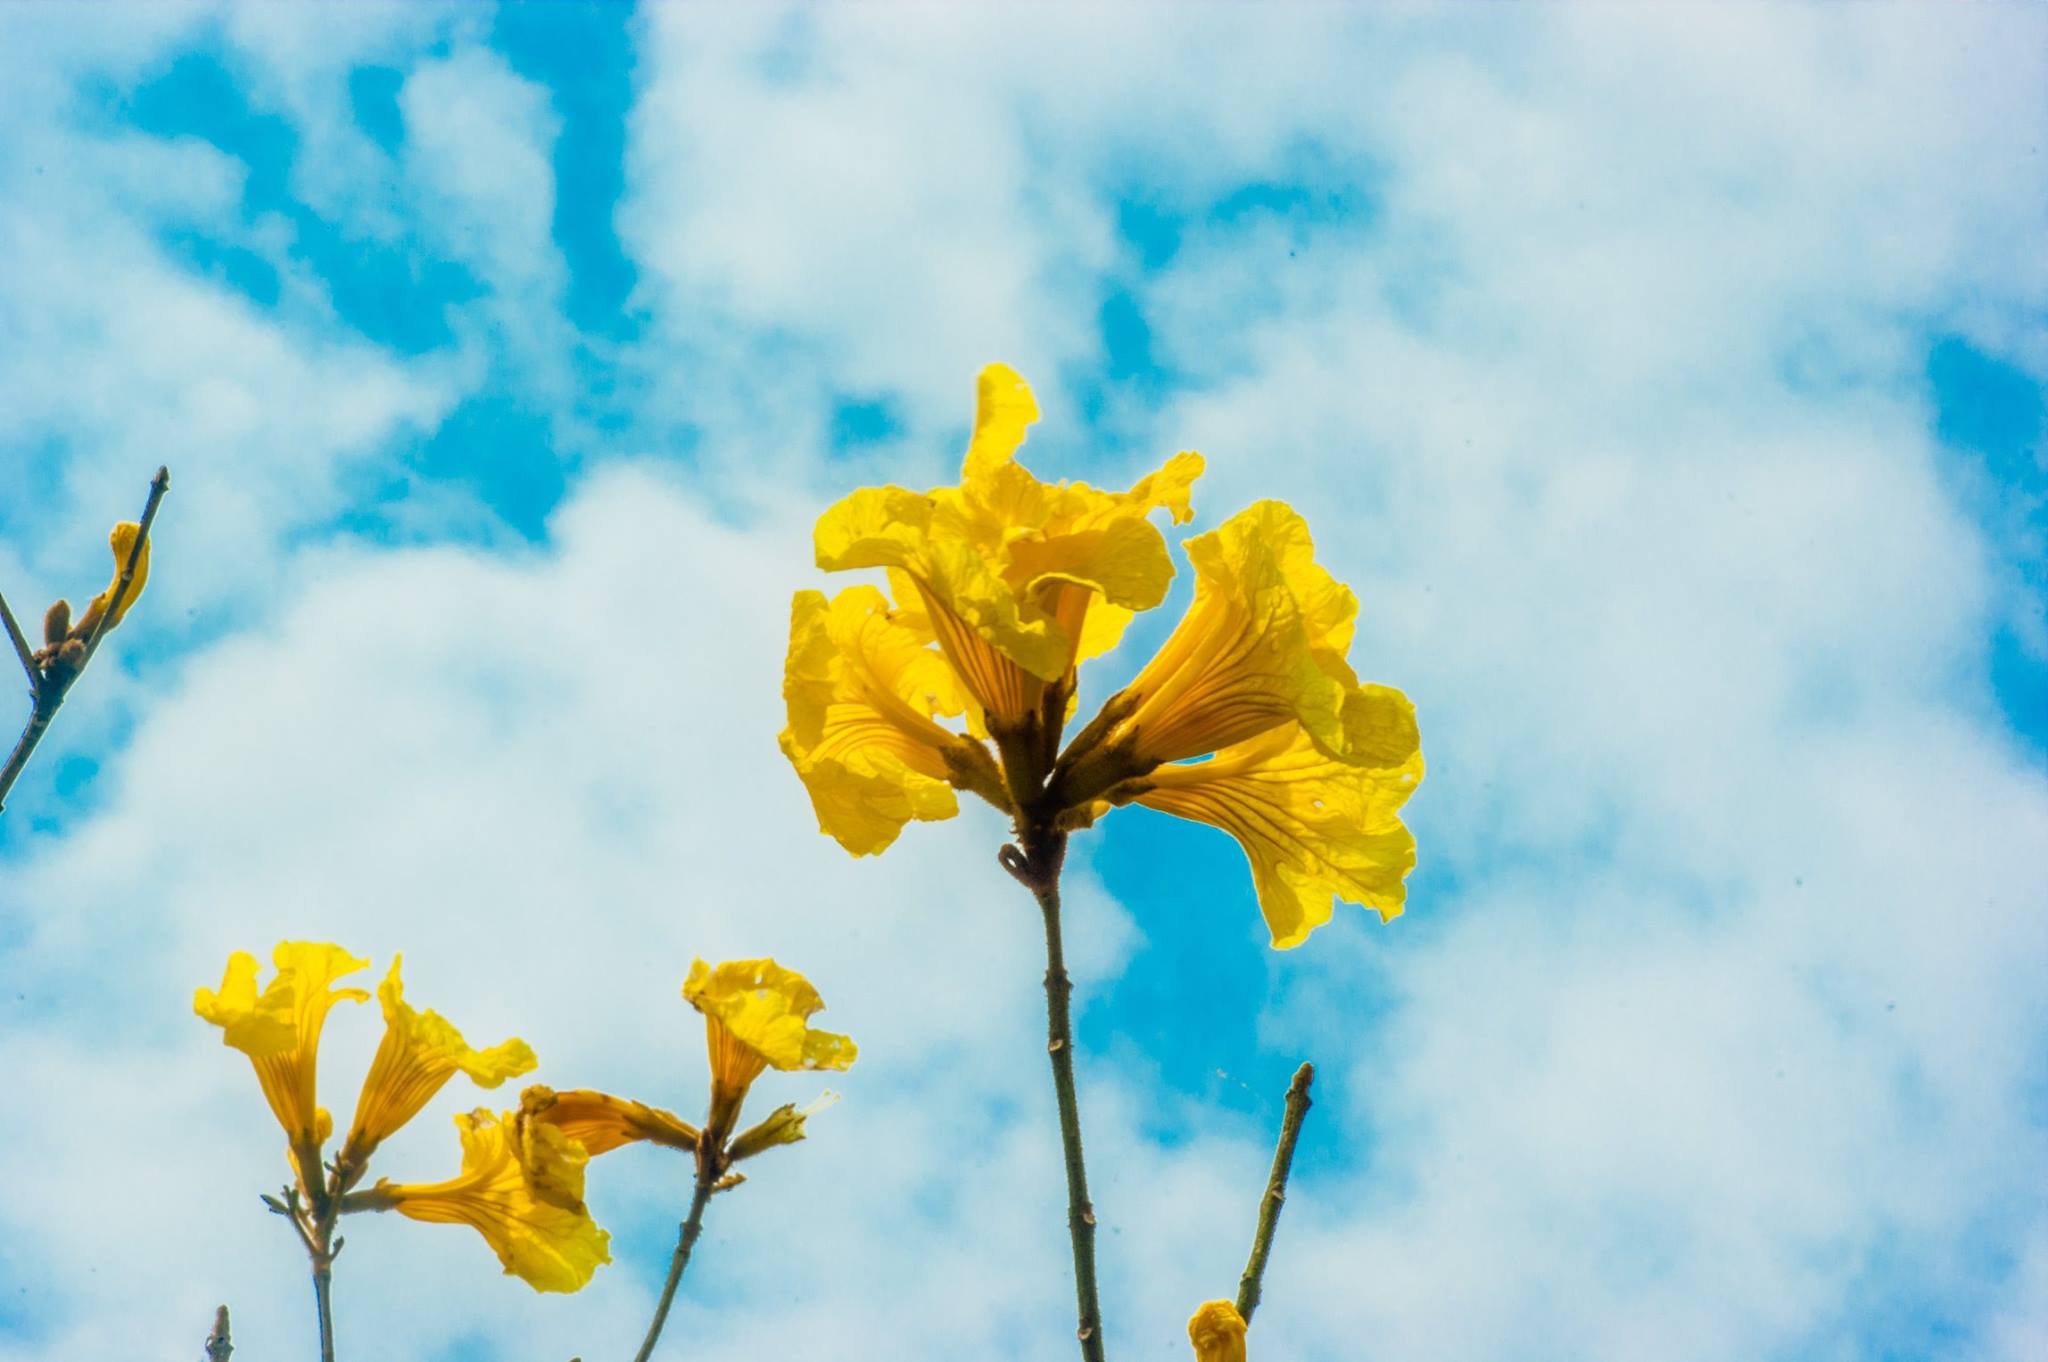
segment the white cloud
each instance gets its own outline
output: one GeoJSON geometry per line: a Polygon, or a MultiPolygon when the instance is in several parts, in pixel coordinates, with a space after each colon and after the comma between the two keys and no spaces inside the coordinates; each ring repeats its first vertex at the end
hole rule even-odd
{"type": "Polygon", "coordinates": [[[563,402],[570,378],[564,367],[573,331],[560,311],[566,272],[552,237],[556,185],[549,157],[561,127],[542,88],[517,76],[499,55],[479,47],[466,47],[446,58],[423,63],[409,75],[399,98],[406,125],[406,166],[415,186],[414,212],[443,255],[466,264],[488,288],[491,299],[473,312],[479,334],[466,338],[484,354],[498,344],[522,359],[544,391],[529,400],[563,402]]]}
{"type": "MultiPolygon", "coordinates": [[[[234,1301],[251,1352],[302,1346],[306,1302],[289,1241],[249,1200],[276,1156],[247,1074],[182,1008],[227,952],[295,932],[407,958],[415,992],[481,1035],[527,1034],[552,1081],[597,1082],[689,1110],[697,1046],[675,989],[687,957],[771,951],[809,971],[866,1054],[816,1135],[723,1203],[678,1325],[712,1354],[777,1345],[850,1355],[1064,1357],[1067,1290],[1028,907],[989,862],[994,820],[917,829],[884,859],[851,865],[821,837],[772,746],[785,593],[802,582],[809,486],[876,471],[822,464],[821,394],[892,389],[908,401],[912,436],[879,467],[893,481],[940,475],[974,364],[1002,356],[1044,381],[1043,473],[1077,442],[1054,373],[1099,359],[1092,313],[1111,270],[1134,284],[1163,354],[1191,383],[1138,433],[1211,455],[1204,515],[1286,494],[1365,602],[1357,662],[1417,696],[1433,767],[1414,810],[1434,891],[1389,931],[1322,939],[1274,964],[1283,1002],[1246,1025],[1324,1065],[1316,1120],[1350,1156],[1302,1171],[1253,1343],[1261,1357],[1856,1356],[1874,1295],[1956,1312],[1972,1351],[2026,1357],[2045,1314],[2037,1201],[2048,786],[1982,714],[1992,549],[1950,499],[1921,386],[1928,337],[1953,328],[2039,369],[2042,44],[2026,11],[1604,10],[1515,16],[1066,12],[1033,21],[941,12],[882,28],[827,10],[759,17],[663,8],[647,14],[624,224],[653,308],[648,429],[693,422],[708,488],[631,470],[586,482],[532,555],[338,545],[293,554],[282,616],[193,657],[107,772],[105,813],[9,865],[0,912],[27,927],[0,961],[0,1066],[55,1098],[0,1139],[0,1242],[37,1244],[55,1332],[19,1352],[95,1356],[200,1331],[216,1295],[234,1301]],[[1202,215],[1208,198],[1295,173],[1307,156],[1358,195],[1364,223],[1202,215]],[[1192,213],[1166,271],[1140,278],[1112,234],[1115,191],[1192,213]],[[105,1274],[110,1229],[77,1204],[133,1206],[136,1233],[197,1248],[105,1274]],[[127,1130],[61,1118],[118,1103],[155,1114],[166,1180],[127,1130]],[[702,503],[755,507],[738,529],[702,503]],[[141,1002],[102,1009],[108,979],[141,1002]]],[[[53,296],[47,382],[74,394],[104,354],[241,461],[192,515],[210,536],[323,496],[325,470],[398,422],[431,420],[434,390],[358,347],[297,342],[186,282],[120,270],[109,274],[200,343],[138,361],[145,324],[53,296]],[[294,463],[287,417],[329,435],[294,463]],[[194,369],[232,355],[239,385],[194,369]]],[[[1165,1149],[1138,1133],[1164,1095],[1123,1055],[1083,1075],[1117,1345],[1177,1356],[1179,1319],[1232,1281],[1269,1134],[1202,1112],[1202,1139],[1165,1149]]],[[[683,1177],[653,1158],[599,1165],[594,1202],[638,1252],[575,1302],[532,1300],[456,1230],[366,1225],[340,1269],[345,1330],[384,1329],[424,1354],[469,1334],[504,1353],[631,1346],[683,1177]]],[[[560,286],[546,235],[552,115],[496,58],[471,47],[413,72],[405,103],[456,249],[535,316],[560,286]]],[[[1079,892],[1083,991],[1104,987],[1135,947],[1123,910],[1079,892]]],[[[178,201],[148,212],[214,213],[234,169],[186,146],[178,201]]],[[[436,1173],[453,1153],[435,1115],[390,1151],[394,1171],[436,1173]]],[[[345,1017],[328,1073],[356,1071],[372,1028],[345,1017]]],[[[128,412],[104,439],[131,452],[144,426],[128,412]]],[[[116,149],[90,182],[122,183],[116,149]]]]}
{"type": "Polygon", "coordinates": [[[161,236],[184,230],[262,245],[260,229],[245,234],[239,205],[246,167],[204,141],[103,131],[85,111],[79,90],[95,81],[139,82],[201,32],[197,11],[167,10],[181,22],[145,25],[149,45],[90,30],[91,42],[63,25],[36,28],[7,66],[43,94],[0,132],[9,148],[0,243],[16,265],[0,283],[0,316],[8,319],[8,362],[0,375],[0,424],[35,506],[10,506],[6,518],[30,579],[10,578],[10,589],[38,602],[102,576],[106,524],[134,514],[157,464],[173,467],[178,503],[158,530],[168,554],[188,544],[233,545],[232,554],[192,554],[155,584],[171,614],[263,596],[285,537],[334,514],[344,473],[386,453],[392,436],[436,424],[450,397],[445,379],[430,368],[406,366],[347,333],[287,323],[221,284],[196,278],[165,252],[161,236]]]}

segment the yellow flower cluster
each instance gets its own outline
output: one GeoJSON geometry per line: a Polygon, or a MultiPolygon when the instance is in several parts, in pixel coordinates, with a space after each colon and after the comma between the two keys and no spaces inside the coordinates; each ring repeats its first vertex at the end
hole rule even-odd
{"type": "Polygon", "coordinates": [[[509,1273],[544,1291],[576,1291],[610,1258],[607,1233],[597,1226],[584,1205],[585,1167],[592,1157],[640,1141],[711,1156],[715,1170],[804,1137],[806,1119],[821,1106],[779,1108],[747,1131],[731,1135],[742,1101],[766,1069],[847,1069],[858,1053],[850,1038],[809,1028],[807,1018],[824,1006],[808,979],[767,959],[692,964],[683,994],[705,1017],[712,1073],[711,1117],[703,1130],[664,1110],[593,1090],[526,1089],[515,1112],[474,1111],[455,1117],[463,1151],[458,1175],[439,1183],[396,1183],[387,1179],[355,1192],[377,1147],[409,1121],[459,1072],[486,1089],[536,1068],[534,1052],[518,1038],[478,1051],[438,1012],[418,1010],[405,1001],[396,957],[378,992],[387,1026],[358,1097],[353,1123],[327,1176],[323,1156],[335,1124],[317,1099],[318,1048],[327,1015],[337,1002],[367,1002],[367,990],[336,985],[369,965],[333,943],[284,942],[275,947],[273,977],[259,989],[257,960],[243,951],[231,955],[220,989],[195,991],[196,1014],[222,1028],[224,1043],[249,1057],[269,1107],[285,1132],[298,1193],[315,1212],[393,1211],[421,1222],[465,1224],[479,1231],[509,1273]]]}
{"type": "Polygon", "coordinates": [[[885,850],[909,821],[953,817],[959,789],[979,795],[1018,821],[1078,828],[1117,805],[1136,803],[1222,828],[1243,845],[1275,947],[1298,945],[1342,897],[1392,917],[1401,911],[1415,844],[1397,813],[1423,775],[1413,705],[1396,689],[1361,683],[1347,661],[1357,599],[1316,562],[1306,523],[1283,502],[1262,501],[1184,545],[1197,575],[1193,605],[1157,655],[1062,749],[1080,664],[1117,643],[1134,613],[1162,603],[1174,568],[1153,510],[1185,524],[1201,456],[1183,452],[1124,493],[1038,480],[1014,458],[1039,410],[1027,384],[1005,365],[982,371],[977,412],[959,486],[918,493],[895,487],[859,489],[823,514],[814,537],[822,569],[884,568],[890,585],[796,594],[784,686],[788,720],[780,744],[806,786],[822,829],[856,856],[885,850]]]}
{"type": "MultiPolygon", "coordinates": [[[[440,1013],[417,1010],[404,1000],[397,957],[378,990],[386,1027],[360,1091],[353,1121],[329,1179],[323,1172],[323,1151],[334,1122],[317,1097],[318,1048],[327,1015],[337,1002],[367,1002],[367,990],[335,984],[370,964],[332,943],[283,942],[273,952],[274,974],[259,990],[257,960],[244,951],[231,954],[220,989],[195,991],[194,1012],[222,1029],[224,1043],[249,1057],[269,1107],[283,1129],[299,1192],[310,1206],[325,1210],[359,1183],[376,1148],[411,1119],[459,1072],[488,1089],[536,1067],[534,1052],[517,1038],[477,1051],[440,1013]]],[[[541,1290],[575,1290],[608,1258],[606,1234],[592,1222],[580,1201],[582,1151],[566,1143],[514,1146],[505,1117],[481,1110],[457,1119],[463,1143],[463,1174],[447,1184],[397,1186],[383,1181],[347,1209],[395,1210],[417,1219],[471,1224],[495,1250],[506,1269],[541,1290]],[[531,1189],[538,1176],[576,1194],[540,1200],[531,1189]]]]}

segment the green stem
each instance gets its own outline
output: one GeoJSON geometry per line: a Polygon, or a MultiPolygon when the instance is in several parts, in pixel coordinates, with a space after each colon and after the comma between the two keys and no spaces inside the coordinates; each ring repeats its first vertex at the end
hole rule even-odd
{"type": "Polygon", "coordinates": [[[1295,1073],[1286,1096],[1282,1126],[1266,1192],[1262,1197],[1253,1247],[1240,1283],[1236,1304],[1239,1315],[1248,1325],[1260,1300],[1262,1282],[1282,1206],[1296,1145],[1305,1115],[1312,1103],[1308,1093],[1314,1077],[1313,1064],[1304,1062],[1295,1073]]]}
{"type": "Polygon", "coordinates": [[[693,1197],[686,1217],[681,1225],[666,1281],[644,1340],[634,1358],[634,1362],[648,1362],[662,1332],[675,1295],[696,1243],[701,1233],[703,1216],[718,1177],[716,1157],[707,1156],[706,1147],[700,1144],[693,1197]]]}
{"type": "Polygon", "coordinates": [[[1048,1017],[1048,1045],[1059,1116],[1068,1193],[1068,1220],[1074,1265],[1080,1351],[1085,1362],[1103,1362],[1104,1349],[1095,1257],[1096,1219],[1088,1192],[1073,1064],[1070,979],[1065,968],[1060,913],[1059,879],[1065,847],[1065,834],[1038,829],[1024,836],[1025,852],[1006,847],[1002,864],[1032,892],[1041,909],[1046,937],[1047,968],[1044,980],[1048,1017]]]}

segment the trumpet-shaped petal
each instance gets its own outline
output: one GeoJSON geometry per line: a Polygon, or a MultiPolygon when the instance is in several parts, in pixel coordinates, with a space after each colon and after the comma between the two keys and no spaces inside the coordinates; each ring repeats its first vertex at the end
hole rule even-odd
{"type": "Polygon", "coordinates": [[[776,964],[772,959],[739,960],[713,967],[700,958],[694,961],[683,988],[683,996],[707,1018],[707,1041],[713,1076],[713,1124],[726,1131],[747,1089],[765,1068],[846,1070],[855,1060],[858,1048],[847,1036],[810,1029],[806,1019],[824,1006],[818,993],[803,976],[776,964]]]}
{"type": "Polygon", "coordinates": [[[1188,1329],[1197,1362],[1246,1362],[1246,1338],[1247,1324],[1231,1301],[1215,1300],[1203,1304],[1190,1319],[1188,1329]]]}
{"type": "Polygon", "coordinates": [[[719,1021],[737,1042],[758,1053],[765,1065],[784,1071],[807,1069],[846,1070],[855,1060],[858,1048],[848,1037],[809,1028],[807,1018],[825,1007],[821,997],[804,976],[767,958],[727,962],[714,967],[701,959],[694,961],[683,988],[683,997],[708,1018],[719,1021]]]}
{"type": "Polygon", "coordinates": [[[829,601],[818,591],[798,592],[794,600],[784,687],[789,722],[779,742],[806,786],[822,829],[854,855],[872,854],[890,846],[908,820],[940,820],[958,813],[955,785],[1002,796],[992,759],[978,742],[942,727],[933,716],[963,715],[973,703],[942,656],[929,646],[930,641],[890,609],[887,597],[876,587],[859,585],[829,601]]]}
{"type": "Polygon", "coordinates": [[[1082,659],[1113,645],[1132,613],[1161,602],[1174,571],[1163,537],[1147,518],[1152,509],[1166,509],[1177,524],[1190,519],[1189,490],[1203,468],[1199,454],[1183,453],[1123,494],[1075,483],[1043,484],[1013,458],[1038,410],[1029,386],[1005,365],[990,365],[979,376],[976,419],[959,486],[936,488],[922,495],[897,487],[860,489],[827,511],[816,526],[817,565],[827,570],[885,566],[912,582],[935,636],[981,706],[997,720],[1015,722],[1033,711],[1047,683],[1058,682],[1082,659]]]}
{"type": "MultiPolygon", "coordinates": [[[[141,531],[140,522],[119,522],[110,532],[110,544],[114,559],[114,574],[108,588],[94,597],[72,630],[74,636],[82,637],[90,633],[110,604],[141,531]]],[[[105,628],[110,630],[120,624],[143,590],[149,574],[151,545],[145,540],[137,557],[134,574],[119,606],[106,621],[105,628]]]]}
{"type": "Polygon", "coordinates": [[[1359,687],[1346,658],[1357,607],[1353,594],[1316,563],[1307,524],[1285,503],[1265,500],[1185,544],[1198,576],[1194,602],[1173,635],[1122,694],[1130,708],[1113,729],[1107,743],[1128,746],[1133,767],[1212,753],[1293,720],[1327,754],[1343,760],[1363,759],[1347,708],[1359,687]]]}
{"type": "Polygon", "coordinates": [[[359,988],[333,988],[334,980],[367,968],[369,963],[330,943],[282,942],[273,951],[274,977],[260,992],[255,984],[259,967],[254,957],[243,951],[230,956],[220,990],[196,989],[193,1007],[198,1016],[223,1028],[223,1042],[249,1055],[268,1103],[293,1146],[319,1147],[331,1130],[331,1121],[316,1101],[317,1046],[328,1010],[336,1001],[366,1001],[369,993],[359,988]]]}
{"type": "Polygon", "coordinates": [[[514,1037],[481,1052],[471,1047],[455,1027],[435,1011],[417,1011],[404,1000],[400,975],[401,957],[395,957],[378,993],[387,1027],[363,1084],[343,1159],[359,1165],[384,1140],[410,1120],[459,1070],[481,1087],[492,1088],[537,1066],[536,1056],[525,1042],[514,1037]]]}
{"type": "Polygon", "coordinates": [[[646,1141],[676,1149],[695,1150],[699,1141],[700,1130],[669,1112],[635,1101],[592,1090],[570,1090],[558,1092],[542,1085],[525,1088],[521,1096],[521,1117],[525,1122],[552,1125],[594,1157],[633,1142],[646,1141]]]}
{"type": "Polygon", "coordinates": [[[1161,766],[1123,796],[1151,808],[1221,828],[1239,841],[1250,862],[1260,908],[1277,949],[1291,948],[1331,917],[1336,897],[1375,908],[1385,921],[1401,912],[1405,899],[1404,878],[1415,862],[1414,839],[1397,814],[1422,777],[1422,762],[1405,696],[1385,688],[1364,688],[1385,712],[1382,728],[1398,731],[1406,714],[1407,748],[1389,731],[1379,734],[1387,755],[1396,759],[1384,766],[1356,766],[1327,757],[1300,725],[1288,725],[1219,752],[1209,761],[1161,766]]]}
{"type": "Polygon", "coordinates": [[[455,1118],[463,1145],[462,1170],[456,1177],[438,1184],[394,1184],[381,1180],[370,1195],[370,1204],[427,1223],[467,1224],[477,1230],[495,1252],[508,1275],[516,1275],[539,1291],[574,1292],[587,1283],[599,1265],[609,1262],[608,1234],[593,1222],[582,1202],[584,1167],[590,1155],[559,1129],[544,1124],[523,1128],[512,1118],[481,1109],[455,1118]]]}

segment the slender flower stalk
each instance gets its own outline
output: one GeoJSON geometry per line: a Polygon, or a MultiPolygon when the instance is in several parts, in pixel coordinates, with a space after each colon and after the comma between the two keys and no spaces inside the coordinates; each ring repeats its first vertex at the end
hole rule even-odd
{"type": "Polygon", "coordinates": [[[1048,1050],[1054,1083],[1068,1193],[1068,1220],[1075,1275],[1078,1338],[1083,1358],[1093,1362],[1103,1359],[1102,1322],[1095,1256],[1096,1218],[1088,1189],[1072,1054],[1071,985],[1064,961],[1059,884],[1067,834],[1039,828],[1023,839],[1030,852],[1006,846],[1000,863],[1032,893],[1041,910],[1045,930],[1047,965],[1044,983],[1047,998],[1048,1050]]]}
{"type": "Polygon", "coordinates": [[[716,1158],[711,1155],[708,1146],[700,1144],[696,1152],[692,1199],[679,1231],[679,1236],[656,1308],[642,1342],[635,1355],[634,1362],[648,1362],[664,1329],[674,1299],[702,1229],[704,1214],[719,1181],[716,1158]]]}
{"type": "MultiPolygon", "coordinates": [[[[662,1334],[676,1295],[701,1234],[710,1198],[745,1180],[732,1166],[772,1148],[805,1140],[807,1119],[833,1098],[830,1094],[802,1109],[786,1104],[737,1134],[738,1117],[753,1084],[768,1070],[845,1070],[856,1060],[858,1048],[849,1037],[812,1028],[807,1020],[824,1006],[821,997],[804,976],[763,957],[715,965],[696,959],[683,985],[683,997],[703,1015],[711,1080],[708,1116],[701,1129],[646,1103],[587,1089],[560,1091],[536,1085],[523,1092],[518,1120],[529,1141],[545,1138],[574,1148],[584,1160],[633,1143],[644,1142],[693,1154],[694,1173],[691,1200],[680,1225],[665,1280],[634,1362],[648,1362],[662,1334]]],[[[581,1162],[572,1188],[564,1189],[581,1203],[581,1162]]],[[[542,1194],[545,1198],[551,1180],[542,1177],[542,1194]]]]}
{"type": "Polygon", "coordinates": [[[910,821],[954,817],[960,791],[979,796],[1010,819],[1016,841],[1000,851],[1001,865],[1033,894],[1046,927],[1048,1043],[1065,1160],[1080,1347],[1084,1362],[1102,1362],[1103,1324],[1072,1053],[1071,984],[1064,967],[1059,879],[1069,835],[1132,802],[1223,829],[1241,843],[1275,948],[1299,945],[1345,898],[1391,918],[1402,911],[1415,843],[1397,813],[1423,775],[1414,709],[1398,690],[1360,682],[1347,660],[1358,600],[1319,563],[1305,521],[1283,502],[1259,502],[1184,544],[1197,578],[1191,607],[1155,657],[1063,746],[1081,664],[1115,645],[1135,613],[1162,603],[1174,568],[1154,511],[1184,525],[1202,456],[1184,450],[1123,493],[1039,480],[1015,459],[1039,408],[1025,381],[1004,365],[988,365],[979,376],[976,416],[958,485],[919,493],[896,487],[857,489],[822,515],[813,538],[820,569],[882,569],[888,585],[796,594],[784,684],[788,720],[780,742],[810,796],[821,829],[856,856],[883,852],[910,821]]]}

